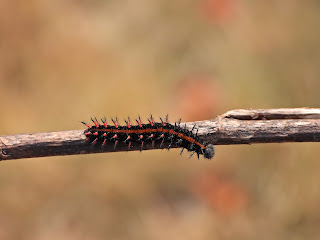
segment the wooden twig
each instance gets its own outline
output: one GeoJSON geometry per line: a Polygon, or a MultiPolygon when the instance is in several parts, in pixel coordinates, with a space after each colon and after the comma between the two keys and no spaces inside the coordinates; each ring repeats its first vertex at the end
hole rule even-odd
{"type": "MultiPolygon", "coordinates": [[[[299,142],[320,142],[320,109],[308,108],[295,108],[291,109],[269,109],[247,110],[232,110],[212,120],[185,123],[190,130],[195,123],[199,129],[198,135],[208,142],[210,141],[215,145],[241,144],[264,143],[299,142]]],[[[123,143],[119,143],[115,151],[112,146],[107,146],[103,148],[91,145],[86,142],[83,130],[40,133],[36,133],[16,135],[0,136],[0,160],[4,160],[25,158],[51,156],[112,152],[127,151],[127,144],[123,143]]],[[[140,146],[133,146],[130,151],[140,150],[140,146]]],[[[151,149],[151,146],[145,144],[144,149],[151,149]]],[[[155,145],[155,149],[160,148],[155,145]]]]}

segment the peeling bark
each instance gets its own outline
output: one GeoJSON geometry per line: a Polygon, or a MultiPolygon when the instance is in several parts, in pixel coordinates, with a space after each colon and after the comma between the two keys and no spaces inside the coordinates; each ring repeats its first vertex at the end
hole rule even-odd
{"type": "MultiPolygon", "coordinates": [[[[181,123],[191,129],[195,123],[199,130],[198,135],[206,141],[216,145],[267,143],[296,142],[320,142],[320,109],[308,108],[293,108],[291,109],[284,109],[232,110],[214,119],[196,122],[181,123]]],[[[103,148],[91,145],[86,142],[83,130],[69,131],[40,133],[36,133],[16,135],[0,136],[0,160],[66,155],[127,151],[127,144],[123,143],[119,143],[114,151],[113,146],[107,146],[103,148]]],[[[129,151],[135,151],[140,150],[140,146],[133,146],[129,151]]],[[[143,150],[149,150],[153,147],[146,144],[143,150]]],[[[159,148],[159,146],[155,146],[155,149],[159,148]]]]}

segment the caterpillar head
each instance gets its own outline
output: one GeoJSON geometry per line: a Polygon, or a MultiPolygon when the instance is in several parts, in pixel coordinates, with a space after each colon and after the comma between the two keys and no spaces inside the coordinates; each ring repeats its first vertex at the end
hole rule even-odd
{"type": "Polygon", "coordinates": [[[206,147],[206,149],[204,151],[204,157],[208,159],[214,158],[213,157],[215,153],[214,148],[215,147],[211,144],[208,144],[206,147]]]}

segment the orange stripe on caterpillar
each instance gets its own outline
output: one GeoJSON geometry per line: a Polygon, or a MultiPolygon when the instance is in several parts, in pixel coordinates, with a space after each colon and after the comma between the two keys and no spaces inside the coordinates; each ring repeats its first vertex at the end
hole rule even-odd
{"type": "Polygon", "coordinates": [[[106,117],[102,120],[102,124],[99,124],[96,118],[90,118],[95,125],[91,126],[83,122],[88,128],[84,133],[87,137],[87,141],[95,145],[100,145],[97,143],[101,143],[103,147],[111,143],[114,144],[114,149],[119,141],[127,143],[129,149],[136,144],[140,144],[140,150],[142,150],[145,143],[151,142],[153,148],[155,144],[159,143],[161,148],[163,143],[169,143],[169,148],[173,145],[183,148],[181,154],[184,148],[192,152],[191,157],[195,152],[198,156],[202,155],[206,158],[211,159],[214,155],[215,152],[212,144],[208,144],[202,141],[196,133],[193,132],[195,125],[190,132],[186,127],[180,127],[180,122],[173,124],[168,123],[168,117],[167,115],[164,122],[160,117],[161,122],[155,122],[152,116],[148,120],[149,124],[143,124],[141,118],[136,119],[137,125],[131,125],[130,119],[126,120],[125,119],[126,125],[122,126],[118,124],[118,119],[112,119],[114,126],[107,125],[106,117]]]}

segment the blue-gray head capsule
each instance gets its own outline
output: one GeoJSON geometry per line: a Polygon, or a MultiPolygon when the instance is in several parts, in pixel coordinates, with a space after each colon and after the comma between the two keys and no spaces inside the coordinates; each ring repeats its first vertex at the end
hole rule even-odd
{"type": "Polygon", "coordinates": [[[214,146],[212,144],[208,144],[206,147],[206,149],[204,151],[204,157],[208,159],[214,158],[213,157],[215,153],[214,146]]]}

